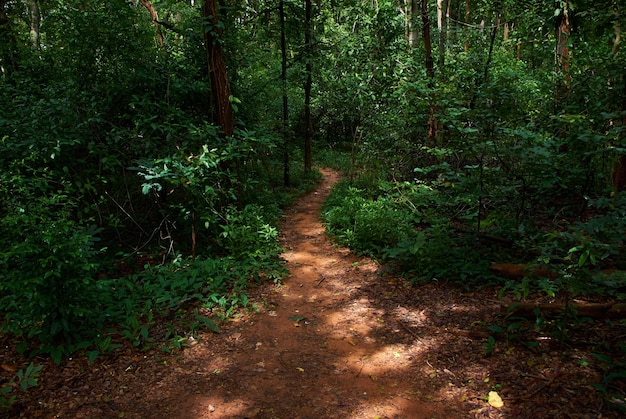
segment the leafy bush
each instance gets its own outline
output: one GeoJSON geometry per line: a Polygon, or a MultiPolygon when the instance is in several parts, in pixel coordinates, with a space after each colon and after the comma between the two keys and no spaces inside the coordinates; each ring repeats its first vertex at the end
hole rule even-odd
{"type": "Polygon", "coordinates": [[[278,230],[264,219],[264,208],[254,205],[248,205],[242,211],[230,210],[226,216],[226,223],[220,226],[222,230],[220,241],[223,249],[227,251],[228,258],[239,262],[240,266],[249,270],[251,276],[258,278],[259,274],[263,273],[274,279],[280,278],[285,271],[279,259],[282,249],[278,243],[278,230]]]}
{"type": "Polygon", "coordinates": [[[371,197],[374,193],[370,190],[370,198],[365,190],[351,186],[346,182],[342,182],[335,187],[325,205],[323,215],[328,231],[342,243],[358,251],[381,256],[383,249],[396,246],[400,242],[407,239],[413,233],[411,214],[395,202],[382,195],[375,199],[371,197]]]}
{"type": "MultiPolygon", "coordinates": [[[[488,263],[476,246],[476,234],[454,231],[451,227],[451,217],[467,206],[467,198],[462,195],[450,198],[438,190],[423,183],[402,182],[398,183],[377,182],[377,188],[359,189],[344,181],[335,186],[325,205],[323,216],[328,231],[341,243],[361,252],[371,254],[398,263],[403,269],[412,273],[415,279],[438,278],[466,283],[469,278],[481,278],[486,271],[488,263]]],[[[444,189],[446,185],[437,185],[444,189]]]]}
{"type": "Polygon", "coordinates": [[[72,349],[84,339],[94,335],[103,324],[104,319],[99,309],[100,305],[101,290],[97,285],[95,277],[97,266],[95,259],[100,252],[96,247],[97,231],[96,227],[83,225],[71,220],[71,214],[77,205],[62,190],[47,192],[49,180],[45,177],[33,178],[27,181],[15,175],[2,185],[2,193],[7,199],[0,221],[1,239],[6,245],[0,253],[0,311],[5,317],[5,330],[28,339],[37,338],[43,352],[60,354],[62,345],[72,349]],[[31,198],[39,194],[38,199],[31,198]]]}
{"type": "Polygon", "coordinates": [[[5,411],[10,409],[12,404],[15,402],[16,396],[11,394],[15,388],[19,386],[23,391],[27,390],[38,385],[38,377],[40,372],[43,367],[41,364],[36,366],[31,362],[26,368],[18,370],[15,378],[10,379],[8,383],[4,383],[0,388],[0,412],[5,411]]]}

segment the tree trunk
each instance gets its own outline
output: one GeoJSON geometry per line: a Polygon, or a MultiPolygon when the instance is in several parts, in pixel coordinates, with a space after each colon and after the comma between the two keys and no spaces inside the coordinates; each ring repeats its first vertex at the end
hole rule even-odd
{"type": "MultiPolygon", "coordinates": [[[[469,27],[470,21],[470,0],[465,0],[465,22],[469,27]]],[[[465,44],[464,45],[464,51],[467,53],[469,50],[469,40],[466,40],[465,44]]]]}
{"type": "Polygon", "coordinates": [[[284,144],[283,159],[283,169],[284,185],[288,187],[290,183],[289,132],[288,128],[289,124],[288,113],[287,75],[287,62],[286,39],[284,5],[284,1],[281,0],[279,4],[279,12],[281,36],[281,68],[282,90],[282,104],[283,110],[282,119],[282,131],[284,144]]]}
{"type": "MultiPolygon", "coordinates": [[[[432,55],[432,49],[430,25],[430,21],[428,13],[428,4],[427,0],[421,0],[421,7],[422,32],[425,49],[425,63],[427,75],[429,79],[428,87],[432,90],[434,86],[434,76],[435,78],[434,61],[432,55]]],[[[435,103],[431,90],[427,127],[427,144],[431,147],[435,145],[435,141],[437,133],[436,131],[437,124],[435,112],[435,103]]]]}
{"type": "Polygon", "coordinates": [[[555,88],[555,108],[560,103],[562,99],[566,97],[569,91],[570,87],[569,60],[569,51],[567,44],[570,33],[569,4],[567,0],[559,4],[557,2],[556,31],[555,66],[555,71],[556,75],[565,74],[565,83],[557,82],[555,88]]]}
{"type": "Polygon", "coordinates": [[[228,137],[232,136],[234,128],[234,120],[233,109],[230,100],[230,89],[226,66],[221,45],[221,39],[222,31],[219,27],[217,3],[216,0],[204,0],[202,11],[204,22],[204,38],[208,64],[208,68],[211,90],[211,116],[212,122],[221,127],[224,136],[228,137]]]}
{"type": "Polygon", "coordinates": [[[312,78],[312,0],[306,0],[305,5],[305,49],[306,63],[305,70],[306,78],[304,91],[305,97],[305,128],[304,151],[304,168],[308,174],[312,169],[312,153],[313,127],[311,113],[311,100],[312,78]]]}
{"type": "MultiPolygon", "coordinates": [[[[621,152],[613,172],[613,194],[623,191],[626,187],[626,154],[621,152]]],[[[623,113],[621,121],[616,123],[621,123],[621,129],[619,136],[620,142],[619,146],[623,148],[625,145],[623,144],[624,140],[624,133],[626,129],[626,85],[623,74],[621,77],[623,95],[622,93],[622,109],[623,113]]],[[[613,45],[613,53],[616,57],[620,52],[621,29],[618,21],[615,24],[615,39],[613,45]]]]}
{"type": "Polygon", "coordinates": [[[41,17],[39,1],[37,0],[28,0],[28,4],[30,17],[30,39],[31,47],[35,50],[39,50],[41,46],[40,43],[40,33],[41,17]]]}
{"type": "Polygon", "coordinates": [[[161,31],[157,13],[153,6],[149,0],[141,0],[142,5],[148,10],[152,19],[153,23],[155,27],[157,40],[160,47],[164,48],[164,40],[161,31]]]}
{"type": "Polygon", "coordinates": [[[417,47],[419,40],[419,34],[417,26],[417,18],[420,13],[420,0],[410,0],[409,26],[409,45],[413,47],[417,47]]]}
{"type": "Polygon", "coordinates": [[[495,42],[496,36],[500,22],[503,6],[503,0],[500,0],[497,6],[496,17],[492,30],[490,37],[490,41],[489,48],[484,70],[483,79],[483,84],[486,84],[488,82],[489,70],[493,55],[493,50],[495,42]]]}
{"type": "Polygon", "coordinates": [[[443,74],[445,67],[445,58],[447,35],[447,12],[449,0],[437,0],[438,26],[439,37],[438,41],[439,49],[438,65],[439,73],[443,74]]]}

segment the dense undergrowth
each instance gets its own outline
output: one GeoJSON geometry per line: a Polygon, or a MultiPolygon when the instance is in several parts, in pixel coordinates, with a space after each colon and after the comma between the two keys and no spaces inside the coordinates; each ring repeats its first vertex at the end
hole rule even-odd
{"type": "MultiPolygon", "coordinates": [[[[478,194],[458,192],[466,188],[462,185],[463,173],[447,174],[447,179],[419,177],[420,169],[412,180],[399,181],[370,175],[344,179],[336,185],[326,203],[322,214],[328,232],[338,243],[392,264],[415,280],[445,280],[469,286],[498,285],[518,298],[537,292],[553,295],[564,292],[576,295],[602,295],[621,301],[626,299],[626,288],[623,282],[624,256],[621,239],[626,211],[626,194],[620,193],[611,198],[587,199],[587,213],[583,219],[575,215],[563,215],[564,208],[558,206],[537,212],[534,217],[516,221],[510,205],[494,207],[478,216],[478,194]],[[551,278],[537,278],[528,270],[528,280],[513,282],[489,273],[489,265],[500,262],[522,263],[532,267],[545,267],[556,274],[551,278]]],[[[502,202],[503,198],[489,197],[502,202]]]]}
{"type": "MultiPolygon", "coordinates": [[[[563,348],[585,347],[593,353],[596,368],[603,374],[602,382],[589,384],[604,394],[612,409],[623,411],[623,381],[626,376],[626,347],[617,339],[584,342],[576,336],[593,320],[577,312],[574,301],[606,302],[622,307],[626,299],[626,278],[622,238],[626,209],[626,194],[620,193],[611,198],[588,199],[585,217],[562,215],[563,207],[555,206],[545,211],[537,211],[534,218],[516,222],[509,205],[503,208],[491,207],[492,212],[477,213],[478,194],[458,193],[464,174],[447,174],[446,179],[421,177],[427,170],[417,170],[413,180],[399,181],[367,172],[366,176],[351,176],[352,169],[345,159],[338,159],[334,165],[346,174],[344,180],[335,185],[322,213],[327,231],[335,241],[360,253],[374,257],[412,282],[431,281],[454,283],[469,292],[487,287],[493,289],[501,299],[517,302],[544,300],[564,305],[565,309],[557,314],[542,311],[537,307],[530,317],[515,314],[516,302],[491,324],[482,325],[490,332],[484,343],[485,356],[492,356],[497,348],[512,348],[518,344],[531,350],[537,346],[536,336],[549,336],[563,348]],[[497,261],[520,269],[514,278],[489,269],[497,261]]],[[[603,319],[618,335],[626,323],[620,316],[603,319]]],[[[561,202],[565,207],[571,203],[561,202]]]]}
{"type": "MultiPolygon", "coordinates": [[[[55,190],[37,201],[30,199],[33,185],[25,185],[17,179],[3,184],[3,193],[11,199],[2,219],[2,240],[12,244],[1,253],[0,266],[3,279],[0,291],[0,306],[5,317],[1,331],[14,335],[19,352],[30,355],[50,354],[56,362],[77,351],[85,351],[90,359],[117,346],[110,343],[117,335],[128,338],[137,346],[156,341],[151,330],[163,319],[176,319],[166,337],[189,335],[202,326],[218,331],[213,321],[197,313],[198,307],[227,317],[234,307],[247,306],[246,287],[262,280],[279,280],[285,272],[281,259],[277,225],[282,205],[290,201],[290,196],[313,186],[315,177],[293,182],[301,187],[281,192],[268,186],[268,196],[257,195],[258,200],[241,208],[233,206],[219,213],[214,206],[214,194],[208,184],[215,180],[204,176],[188,183],[189,188],[200,188],[209,193],[194,193],[200,203],[176,202],[163,208],[164,214],[152,234],[160,238],[160,242],[148,243],[131,252],[114,252],[103,243],[104,228],[74,220],[70,215],[77,205],[70,197],[55,190]],[[174,230],[184,228],[186,220],[198,223],[185,226],[189,231],[180,233],[174,230]],[[191,314],[186,312],[191,305],[196,308],[191,314]]],[[[178,182],[177,174],[168,173],[170,183],[178,182]]],[[[151,193],[152,184],[144,185],[144,193],[151,193]]]]}
{"type": "MultiPolygon", "coordinates": [[[[537,294],[570,302],[579,297],[618,301],[625,300],[626,157],[625,58],[620,34],[625,25],[619,2],[501,2],[470,2],[449,9],[455,18],[437,31],[418,30],[437,21],[436,7],[446,2],[424,2],[419,17],[391,2],[328,2],[314,6],[312,16],[300,5],[289,3],[280,14],[274,2],[233,2],[214,28],[206,19],[201,2],[73,1],[59,2],[0,1],[0,233],[0,331],[26,356],[51,356],[58,363],[71,354],[84,353],[90,360],[121,345],[176,347],[201,326],[216,330],[214,319],[247,304],[246,286],[261,280],[277,280],[285,272],[279,258],[277,223],[281,209],[319,177],[302,169],[304,138],[314,137],[316,163],[341,169],[346,179],[336,186],[323,211],[328,230],[340,243],[390,263],[412,280],[454,281],[467,288],[492,285],[518,300],[537,294]],[[235,130],[227,136],[216,123],[205,34],[218,35],[228,70],[235,130]],[[530,268],[522,280],[510,280],[488,272],[494,262],[519,263],[530,268]],[[553,29],[567,21],[573,24],[558,37],[553,29]],[[550,270],[549,277],[532,276],[533,268],[550,270]],[[305,20],[314,33],[302,30],[305,20]]],[[[30,385],[35,366],[11,383],[30,385]]]]}

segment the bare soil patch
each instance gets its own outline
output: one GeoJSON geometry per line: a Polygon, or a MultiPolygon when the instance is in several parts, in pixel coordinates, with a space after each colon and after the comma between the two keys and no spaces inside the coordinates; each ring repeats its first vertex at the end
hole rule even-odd
{"type": "MultiPolygon", "coordinates": [[[[330,243],[319,220],[320,208],[339,174],[323,169],[325,181],[285,212],[282,229],[284,254],[290,274],[282,284],[263,284],[250,292],[257,309],[244,311],[221,325],[222,334],[206,333],[196,337],[185,349],[172,355],[127,349],[99,358],[92,366],[80,357],[57,367],[45,360],[39,386],[21,394],[9,417],[48,418],[392,418],[489,418],[503,417],[544,418],[618,418],[619,414],[607,410],[599,393],[588,384],[601,381],[600,371],[591,367],[593,343],[625,333],[621,324],[593,323],[582,333],[580,345],[564,347],[547,336],[533,349],[514,343],[498,343],[492,356],[486,357],[487,328],[501,313],[493,289],[467,293],[453,284],[432,282],[413,285],[367,258],[357,256],[330,243]],[[497,391],[505,403],[499,410],[486,401],[489,391],[497,391]]],[[[2,380],[11,374],[8,369],[23,362],[4,344],[2,380]]]]}

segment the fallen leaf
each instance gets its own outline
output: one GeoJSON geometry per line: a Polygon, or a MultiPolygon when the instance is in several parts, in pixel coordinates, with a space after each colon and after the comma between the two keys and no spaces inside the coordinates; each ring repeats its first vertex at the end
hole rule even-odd
{"type": "Polygon", "coordinates": [[[498,393],[494,391],[490,391],[488,397],[488,401],[489,405],[498,409],[503,407],[504,403],[498,393]]]}
{"type": "Polygon", "coordinates": [[[297,367],[296,369],[301,372],[304,372],[304,369],[300,367],[297,367]]]}
{"type": "Polygon", "coordinates": [[[19,370],[19,367],[16,365],[3,363],[1,366],[2,369],[7,372],[15,372],[19,370]]]}
{"type": "Polygon", "coordinates": [[[300,322],[305,320],[306,319],[304,316],[300,315],[296,315],[288,317],[288,321],[289,320],[295,323],[293,324],[299,326],[299,324],[300,322]]]}

